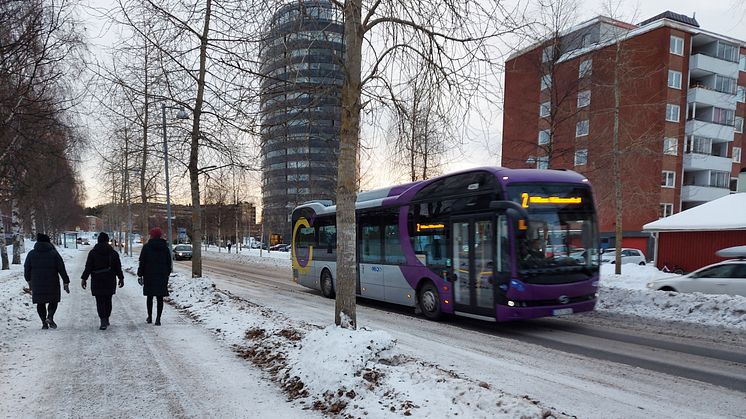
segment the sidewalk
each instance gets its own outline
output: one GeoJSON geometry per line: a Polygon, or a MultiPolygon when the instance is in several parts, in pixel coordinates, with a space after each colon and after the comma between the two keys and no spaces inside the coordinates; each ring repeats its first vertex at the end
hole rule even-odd
{"type": "MultiPolygon", "coordinates": [[[[67,269],[71,279],[71,295],[64,294],[55,319],[59,326],[57,330],[42,331],[29,295],[27,321],[15,332],[3,329],[9,336],[0,336],[6,344],[0,348],[0,417],[241,417],[245,418],[264,417],[290,418],[316,416],[314,412],[304,411],[288,403],[285,396],[255,368],[223,346],[207,331],[183,317],[170,306],[166,305],[161,327],[145,324],[145,299],[133,275],[125,274],[125,287],[118,290],[113,302],[112,325],[107,331],[99,331],[94,299],[89,291],[81,289],[79,279],[87,250],[66,254],[67,269]]],[[[25,282],[19,278],[3,282],[0,287],[24,286],[25,282]]]]}

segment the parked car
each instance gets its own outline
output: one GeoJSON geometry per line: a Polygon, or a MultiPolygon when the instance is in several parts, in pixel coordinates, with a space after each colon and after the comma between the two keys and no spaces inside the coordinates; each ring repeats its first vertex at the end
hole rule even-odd
{"type": "MultiPolygon", "coordinates": [[[[621,263],[624,264],[632,263],[640,265],[646,265],[646,260],[645,256],[643,252],[637,249],[627,248],[621,248],[621,263]]],[[[601,262],[605,263],[616,264],[616,250],[609,250],[611,251],[604,252],[601,256],[601,262]]]]}
{"type": "Polygon", "coordinates": [[[729,260],[710,265],[685,275],[651,281],[646,285],[650,289],[663,291],[684,292],[699,292],[707,294],[725,294],[746,296],[746,259],[729,260]]]}
{"type": "Polygon", "coordinates": [[[182,260],[186,259],[191,260],[192,258],[192,253],[193,249],[191,244],[178,244],[173,249],[173,256],[174,260],[182,260]]]}
{"type": "Polygon", "coordinates": [[[280,249],[283,249],[288,244],[280,243],[269,247],[269,250],[272,251],[284,251],[280,249]]]}
{"type": "Polygon", "coordinates": [[[278,248],[279,251],[286,252],[290,251],[291,245],[289,244],[284,244],[278,248]]]}
{"type": "Polygon", "coordinates": [[[77,244],[82,245],[89,245],[90,243],[88,238],[80,237],[78,237],[76,241],[77,241],[77,244]]]}

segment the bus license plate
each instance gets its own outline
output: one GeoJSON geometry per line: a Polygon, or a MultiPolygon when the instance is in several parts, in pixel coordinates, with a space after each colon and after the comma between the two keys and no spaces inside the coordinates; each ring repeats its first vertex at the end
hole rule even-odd
{"type": "Polygon", "coordinates": [[[560,309],[554,309],[552,313],[554,315],[552,316],[557,316],[571,314],[573,313],[573,309],[571,308],[564,308],[560,309]]]}

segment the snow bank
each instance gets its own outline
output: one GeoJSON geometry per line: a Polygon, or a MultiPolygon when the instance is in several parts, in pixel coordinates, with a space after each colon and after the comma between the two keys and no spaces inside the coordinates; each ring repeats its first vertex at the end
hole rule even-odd
{"type": "Polygon", "coordinates": [[[646,284],[652,280],[678,276],[679,275],[662,272],[652,265],[622,264],[622,272],[619,276],[615,274],[615,265],[611,264],[601,264],[601,286],[612,287],[636,290],[647,290],[646,284]]]}
{"type": "Polygon", "coordinates": [[[631,264],[624,264],[621,275],[614,275],[614,265],[606,264],[601,266],[601,284],[596,310],[647,317],[670,321],[680,321],[715,326],[721,326],[746,329],[746,297],[725,295],[716,295],[697,293],[679,293],[649,290],[645,287],[650,280],[679,276],[675,274],[664,273],[652,266],[642,266],[631,264]]]}
{"type": "Polygon", "coordinates": [[[203,248],[203,255],[207,258],[226,260],[246,265],[259,264],[276,267],[286,268],[290,268],[291,264],[290,259],[290,252],[273,251],[269,252],[265,250],[261,252],[257,249],[248,249],[244,248],[236,255],[234,247],[229,254],[225,248],[219,253],[216,247],[211,247],[206,252],[203,248]]]}
{"type": "MultiPolygon", "coordinates": [[[[364,329],[355,331],[332,326],[321,328],[254,304],[217,289],[209,278],[191,279],[175,273],[171,279],[171,303],[200,324],[210,329],[244,358],[260,367],[300,405],[335,416],[354,417],[392,417],[416,415],[423,417],[450,417],[456,415],[473,418],[489,417],[530,418],[551,417],[557,415],[536,401],[505,393],[493,387],[506,384],[478,382],[409,356],[398,350],[396,341],[386,332],[364,329]]],[[[124,261],[131,273],[135,261],[124,261]]]]}
{"type": "Polygon", "coordinates": [[[746,329],[746,297],[723,295],[710,295],[698,293],[678,293],[662,291],[654,291],[606,287],[601,287],[597,310],[654,318],[671,321],[682,321],[707,325],[746,329]]]}

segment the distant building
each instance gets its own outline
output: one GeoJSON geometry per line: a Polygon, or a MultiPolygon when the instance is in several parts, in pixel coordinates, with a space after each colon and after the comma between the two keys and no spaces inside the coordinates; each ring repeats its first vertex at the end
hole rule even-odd
{"type": "Polygon", "coordinates": [[[265,76],[261,88],[261,137],[263,209],[263,221],[265,234],[278,233],[287,238],[290,234],[290,215],[294,207],[308,200],[323,199],[335,199],[337,163],[341,114],[340,107],[341,103],[340,94],[344,76],[340,63],[343,52],[343,28],[340,11],[329,0],[304,0],[284,5],[273,16],[261,55],[262,67],[265,76]]]}
{"type": "Polygon", "coordinates": [[[89,215],[85,217],[85,223],[84,230],[91,232],[99,232],[103,230],[103,220],[98,217],[89,215]]]}
{"type": "Polygon", "coordinates": [[[742,155],[744,140],[743,128],[746,97],[746,42],[702,29],[694,18],[667,12],[635,25],[600,16],[565,31],[559,38],[549,39],[512,55],[506,63],[503,143],[502,148],[503,164],[509,167],[572,169],[585,174],[595,188],[602,239],[609,246],[614,245],[615,215],[613,194],[612,149],[615,68],[622,68],[617,77],[620,94],[619,123],[623,163],[620,169],[622,177],[624,246],[651,251],[650,234],[641,230],[644,224],[735,192],[739,186],[738,174],[744,166],[742,155]]]}

